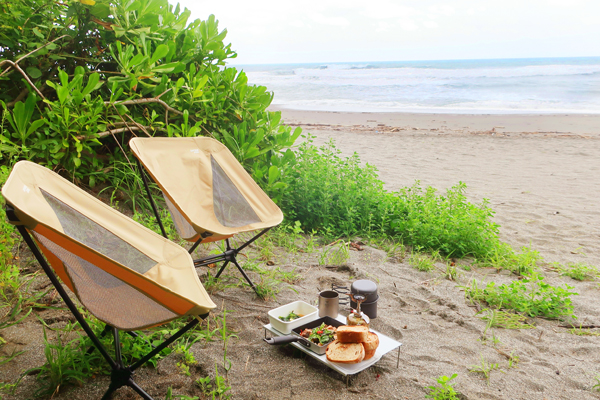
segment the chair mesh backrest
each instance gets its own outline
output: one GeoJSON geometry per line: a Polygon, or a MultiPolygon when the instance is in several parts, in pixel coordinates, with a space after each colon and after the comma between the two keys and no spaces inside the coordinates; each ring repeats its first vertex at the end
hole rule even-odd
{"type": "Polygon", "coordinates": [[[61,260],[70,279],[81,303],[97,318],[119,329],[126,330],[137,329],[143,326],[151,326],[171,320],[178,316],[153,300],[144,295],[121,280],[111,275],[92,264],[73,254],[37,232],[33,232],[37,240],[47,249],[61,260]]]}
{"type": "Polygon", "coordinates": [[[132,138],[129,147],[148,173],[168,198],[167,203],[181,237],[186,240],[195,242],[200,239],[204,242],[224,239],[243,232],[249,232],[276,226],[283,220],[283,214],[279,208],[259,186],[225,145],[210,137],[162,138],[132,138]],[[193,233],[188,227],[193,227],[193,233]]]}
{"type": "Polygon", "coordinates": [[[113,260],[134,270],[142,275],[158,263],[101,226],[48,193],[42,189],[40,189],[44,197],[55,213],[62,227],[65,234],[113,260]]]}
{"type": "Polygon", "coordinates": [[[251,224],[261,222],[261,220],[253,209],[212,155],[211,156],[211,161],[213,185],[213,202],[215,215],[217,219],[223,226],[235,228],[251,224]]]}
{"type": "Polygon", "coordinates": [[[177,209],[168,197],[163,193],[164,198],[167,206],[171,215],[172,220],[178,233],[180,237],[185,238],[192,237],[196,235],[196,231],[194,229],[185,218],[177,209]]]}

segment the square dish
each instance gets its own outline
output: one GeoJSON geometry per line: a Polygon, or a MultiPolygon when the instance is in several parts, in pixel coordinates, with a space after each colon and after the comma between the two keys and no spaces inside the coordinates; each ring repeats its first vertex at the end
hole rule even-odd
{"type": "Polygon", "coordinates": [[[293,329],[305,324],[310,321],[318,318],[317,312],[317,308],[303,301],[296,301],[269,311],[268,314],[271,326],[278,331],[284,334],[289,334],[293,329]],[[280,320],[279,317],[285,317],[292,311],[299,315],[303,315],[303,316],[288,322],[280,320]]]}

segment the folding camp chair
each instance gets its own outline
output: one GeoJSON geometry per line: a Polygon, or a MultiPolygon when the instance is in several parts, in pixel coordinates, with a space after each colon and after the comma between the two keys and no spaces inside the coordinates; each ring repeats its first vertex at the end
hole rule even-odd
{"type": "Polygon", "coordinates": [[[6,210],[8,219],[15,225],[70,310],[112,369],[110,386],[102,399],[108,399],[114,391],[123,386],[130,386],[145,399],[153,399],[133,381],[133,372],[197,324],[199,316],[203,318],[215,307],[198,278],[190,255],[181,247],[133,221],[67,181],[48,169],[27,161],[21,161],[15,165],[2,191],[7,203],[6,210]],[[161,324],[185,315],[197,317],[184,327],[132,365],[124,365],[120,351],[119,330],[132,331],[161,324]],[[55,275],[72,291],[87,310],[111,329],[114,336],[115,354],[114,359],[95,335],[55,275]]]}
{"type": "Polygon", "coordinates": [[[246,247],[283,220],[283,213],[255,182],[233,155],[222,143],[208,137],[193,137],[189,138],[134,138],[129,141],[130,147],[138,160],[139,169],[149,198],[163,235],[167,236],[149,188],[144,168],[161,189],[177,231],[182,238],[195,244],[189,250],[190,255],[200,243],[225,240],[226,250],[221,254],[200,259],[193,261],[196,267],[222,262],[222,266],[216,275],[218,278],[230,262],[234,264],[252,288],[256,291],[256,287],[236,260],[236,255],[246,247]],[[229,238],[238,233],[262,230],[237,248],[232,248],[229,238]]]}

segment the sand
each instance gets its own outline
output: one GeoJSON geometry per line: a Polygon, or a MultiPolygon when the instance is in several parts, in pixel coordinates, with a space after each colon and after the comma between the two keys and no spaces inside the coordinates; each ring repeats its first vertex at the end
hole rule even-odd
{"type": "MultiPolygon", "coordinates": [[[[535,318],[536,329],[523,330],[496,329],[484,338],[485,323],[476,316],[477,308],[466,302],[460,287],[471,279],[508,283],[516,277],[487,268],[461,272],[458,282],[446,280],[437,272],[420,272],[409,266],[407,258],[389,258],[384,251],[364,245],[364,251],[352,251],[346,265],[329,268],[318,263],[321,246],[313,253],[290,253],[281,248],[270,259],[275,265],[266,267],[299,272],[303,278],[292,285],[294,290],[283,287],[276,300],[261,301],[246,287],[230,287],[210,294],[219,307],[217,315],[228,309],[227,322],[238,336],[229,341],[227,356],[232,362],[228,377],[233,399],[423,399],[438,376],[458,374],[455,386],[464,399],[594,399],[600,397],[592,388],[600,371],[600,337],[572,335],[559,322],[535,318]],[[347,388],[345,378],[289,347],[270,347],[262,341],[268,310],[299,299],[314,303],[319,290],[328,288],[332,283],[347,285],[361,277],[379,282],[378,317],[371,326],[403,343],[397,369],[395,352],[386,355],[373,367],[352,378],[347,388]],[[499,366],[491,373],[489,382],[468,367],[481,364],[481,359],[499,366]],[[507,355],[519,356],[519,362],[510,369],[507,355]]],[[[376,165],[389,191],[420,181],[442,191],[462,180],[468,187],[467,197],[476,202],[488,197],[501,230],[501,238],[516,248],[529,245],[550,262],[582,262],[600,266],[600,213],[596,202],[600,195],[600,116],[488,116],[405,114],[364,114],[324,113],[283,110],[284,119],[316,135],[317,144],[333,138],[345,155],[357,151],[363,161],[376,165]]],[[[169,385],[176,393],[203,397],[193,380],[208,375],[214,376],[215,363],[223,375],[223,345],[220,340],[196,343],[192,348],[198,362],[188,377],[181,374],[175,365],[180,358],[176,353],[160,362],[158,369],[144,368],[137,375],[138,383],[156,398],[163,398],[169,385]]],[[[8,343],[1,351],[23,350],[27,353],[0,367],[0,377],[12,382],[21,371],[44,362],[39,320],[31,316],[24,324],[0,332],[8,343]]],[[[572,284],[579,295],[573,297],[576,314],[584,325],[600,325],[599,283],[578,282],[543,267],[544,274],[552,285],[572,284]]],[[[56,399],[99,399],[108,383],[107,377],[98,377],[81,387],[66,388],[56,399]]],[[[28,399],[39,385],[33,376],[26,376],[13,398],[28,399]]],[[[36,311],[55,328],[65,325],[54,311],[36,311]]],[[[264,243],[259,243],[245,254],[250,259],[257,257],[264,243]]],[[[121,389],[114,399],[136,398],[129,389],[121,389]]],[[[229,267],[226,282],[236,283],[240,275],[229,267]]],[[[257,273],[249,272],[253,280],[259,281],[257,273]]],[[[202,278],[206,270],[198,269],[202,278]]]]}

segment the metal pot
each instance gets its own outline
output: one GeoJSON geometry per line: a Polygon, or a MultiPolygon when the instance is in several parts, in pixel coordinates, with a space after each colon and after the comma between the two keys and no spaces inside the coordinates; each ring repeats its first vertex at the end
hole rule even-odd
{"type": "MultiPolygon", "coordinates": [[[[369,318],[373,319],[377,317],[377,303],[379,298],[377,285],[373,282],[369,280],[358,280],[353,282],[351,286],[351,295],[360,295],[365,297],[365,301],[361,303],[361,311],[365,313],[369,318]]],[[[357,309],[357,303],[351,300],[350,304],[352,308],[357,309]]]]}

